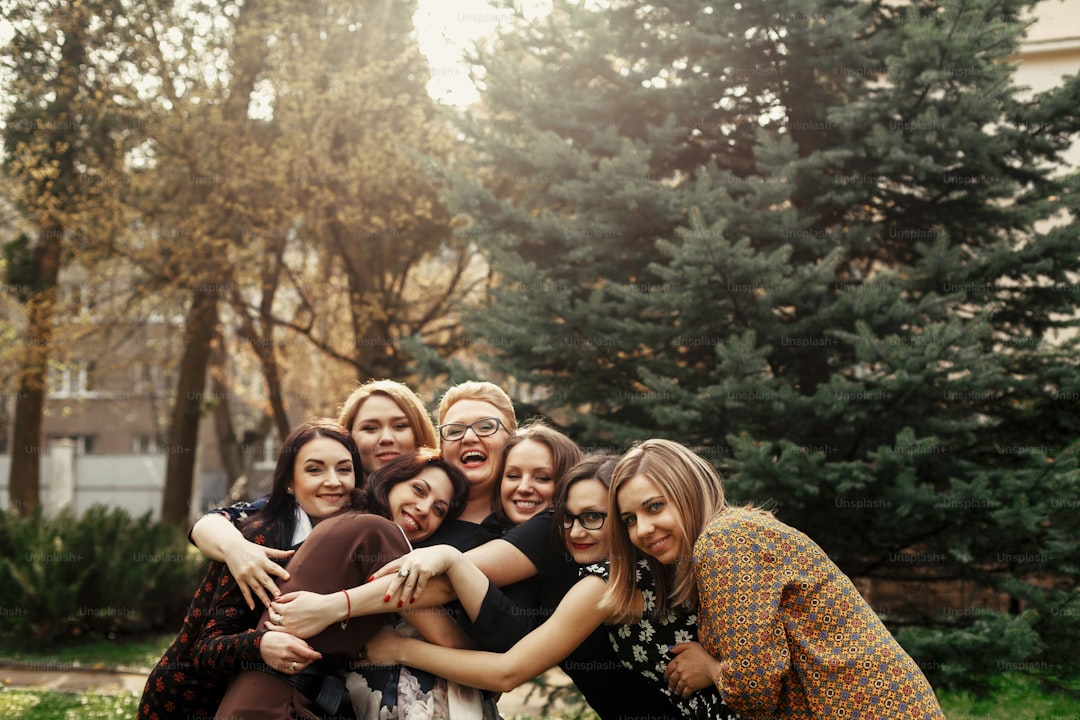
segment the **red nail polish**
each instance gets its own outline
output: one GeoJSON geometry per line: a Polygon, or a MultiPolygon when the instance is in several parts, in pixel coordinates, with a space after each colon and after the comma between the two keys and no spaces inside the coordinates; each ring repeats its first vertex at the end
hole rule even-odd
{"type": "Polygon", "coordinates": [[[410,604],[414,603],[416,598],[415,597],[411,597],[409,603],[410,601],[410,604]]]}
{"type": "Polygon", "coordinates": [[[375,576],[371,575],[367,578],[366,582],[370,582],[375,578],[373,577],[375,576]]]}
{"type": "Polygon", "coordinates": [[[384,603],[388,603],[390,601],[391,597],[391,595],[387,594],[384,598],[384,603]]]}
{"type": "Polygon", "coordinates": [[[401,608],[404,604],[402,600],[399,600],[396,607],[401,608]]]}

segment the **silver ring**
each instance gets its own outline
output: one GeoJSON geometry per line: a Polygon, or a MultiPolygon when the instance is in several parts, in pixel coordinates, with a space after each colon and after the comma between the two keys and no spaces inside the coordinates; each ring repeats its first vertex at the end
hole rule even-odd
{"type": "Polygon", "coordinates": [[[398,572],[397,575],[402,578],[406,578],[410,573],[410,569],[406,567],[402,567],[398,572]]]}
{"type": "Polygon", "coordinates": [[[289,671],[295,671],[298,665],[297,661],[293,661],[289,666],[289,671]]]}

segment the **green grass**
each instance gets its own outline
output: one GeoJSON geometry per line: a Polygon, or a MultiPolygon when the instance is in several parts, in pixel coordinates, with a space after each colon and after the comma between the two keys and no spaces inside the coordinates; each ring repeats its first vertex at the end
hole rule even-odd
{"type": "MultiPolygon", "coordinates": [[[[131,693],[104,694],[96,692],[72,693],[23,688],[0,688],[0,719],[18,718],[24,720],[135,720],[139,695],[131,693]]],[[[121,669],[136,672],[148,672],[158,661],[175,635],[169,634],[120,643],[109,641],[89,642],[48,651],[32,651],[6,652],[1,659],[21,663],[32,663],[36,666],[64,670],[73,668],[92,669],[121,669]]]]}
{"type": "Polygon", "coordinates": [[[128,693],[113,695],[90,693],[62,693],[38,690],[0,688],[0,717],[24,720],[135,720],[138,696],[128,693]]]}
{"type": "MultiPolygon", "coordinates": [[[[965,693],[939,692],[939,698],[947,720],[1080,720],[1080,701],[1063,694],[1046,694],[1031,678],[1018,674],[1007,674],[991,681],[995,691],[990,698],[980,699],[965,693]]],[[[65,693],[16,688],[0,688],[0,719],[17,718],[24,720],[126,720],[135,718],[138,696],[133,694],[65,693]]],[[[173,635],[149,637],[140,641],[120,644],[104,641],[84,644],[48,652],[9,653],[2,659],[37,664],[51,664],[59,668],[121,668],[146,673],[160,658],[173,635]]],[[[591,716],[590,711],[574,712],[572,708],[568,720],[575,720],[591,716]]]]}
{"type": "Polygon", "coordinates": [[[160,660],[175,634],[151,636],[137,641],[126,640],[122,643],[104,640],[63,647],[48,651],[21,651],[5,653],[0,659],[63,669],[75,667],[97,669],[121,669],[147,673],[160,660]]]}
{"type": "Polygon", "coordinates": [[[948,692],[938,693],[939,700],[947,720],[1075,720],[1080,718],[1080,701],[1063,694],[1048,694],[1040,689],[1034,680],[1024,675],[1012,673],[990,680],[995,692],[989,697],[984,699],[975,698],[969,694],[948,692]]]}

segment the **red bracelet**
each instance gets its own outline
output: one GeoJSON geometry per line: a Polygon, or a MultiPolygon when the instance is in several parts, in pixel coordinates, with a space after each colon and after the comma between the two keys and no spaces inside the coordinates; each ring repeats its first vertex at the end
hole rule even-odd
{"type": "Polygon", "coordinates": [[[340,622],[340,626],[343,631],[347,626],[351,617],[351,600],[346,589],[341,591],[345,594],[347,602],[347,613],[345,619],[340,622]]]}

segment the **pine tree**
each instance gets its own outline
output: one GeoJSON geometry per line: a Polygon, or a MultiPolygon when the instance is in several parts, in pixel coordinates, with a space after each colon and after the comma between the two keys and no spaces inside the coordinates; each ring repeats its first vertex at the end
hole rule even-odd
{"type": "Polygon", "coordinates": [[[462,127],[480,162],[452,170],[451,209],[466,215],[495,272],[489,305],[469,320],[473,333],[495,340],[492,368],[536,389],[546,413],[568,418],[581,444],[615,446],[653,435],[692,445],[724,471],[731,500],[769,506],[819,542],[863,588],[936,682],[979,682],[1009,668],[1058,679],[1078,670],[1076,467],[1077,403],[1075,316],[1078,226],[1065,223],[1077,209],[1077,176],[1062,176],[1061,154],[1080,126],[1078,78],[1028,100],[1012,82],[1012,64],[1031,4],[1006,0],[950,0],[902,5],[830,0],[714,3],[686,0],[657,7],[618,1],[603,9],[561,1],[550,16],[507,32],[474,59],[483,70],[483,105],[462,127]]]}

